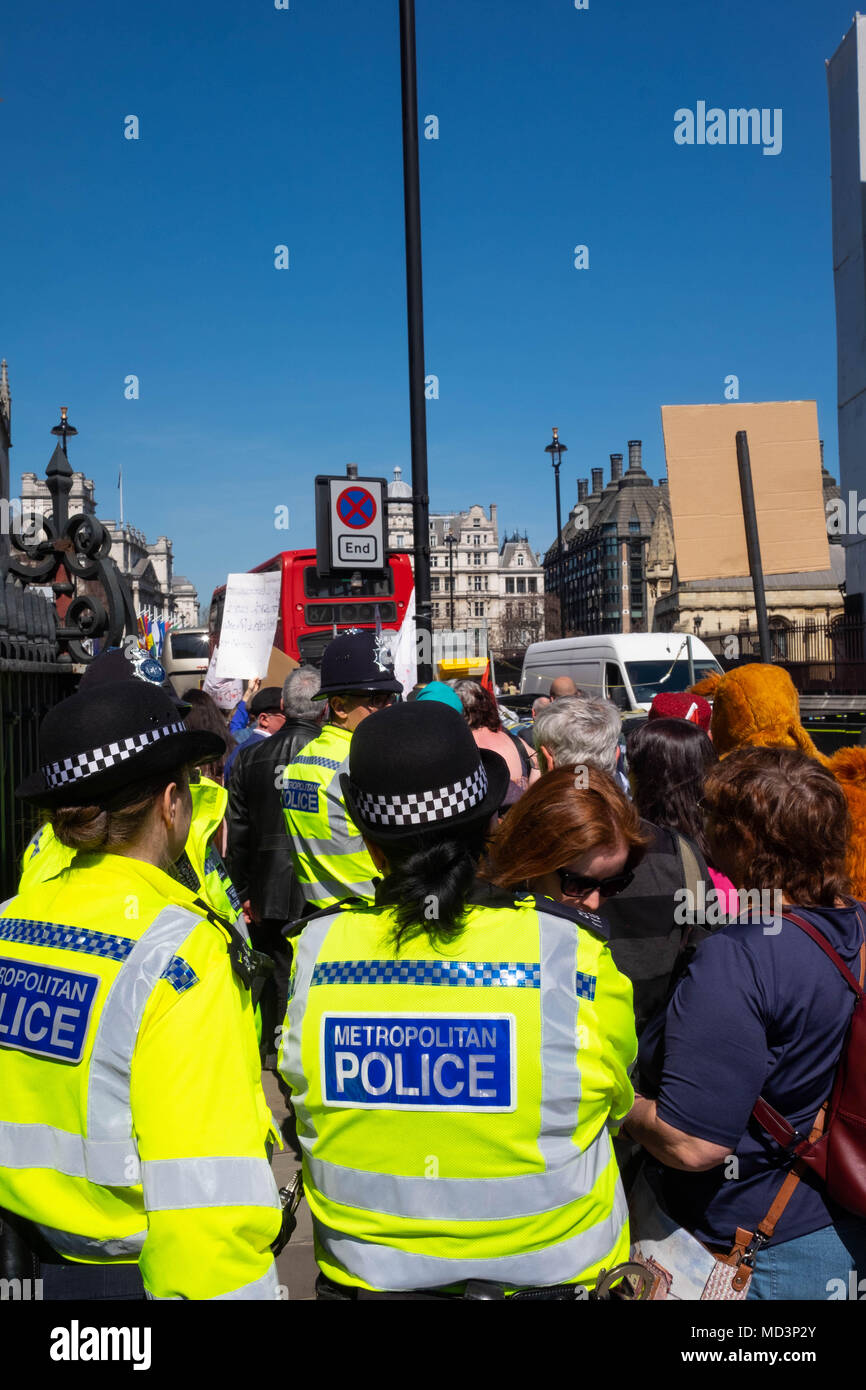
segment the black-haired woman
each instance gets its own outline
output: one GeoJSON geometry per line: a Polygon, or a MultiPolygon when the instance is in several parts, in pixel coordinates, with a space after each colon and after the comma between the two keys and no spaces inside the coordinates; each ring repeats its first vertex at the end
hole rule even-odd
{"type": "Polygon", "coordinates": [[[736,890],[728,877],[712,864],[702,813],[702,799],[705,780],[719,760],[711,740],[703,729],[683,718],[659,718],[640,722],[627,738],[629,774],[635,803],[644,820],[680,833],[695,843],[706,861],[716,898],[712,911],[708,913],[710,925],[719,925],[728,915],[735,916],[740,908],[736,890]]]}
{"type": "Polygon", "coordinates": [[[324,1298],[377,1297],[375,1291],[424,1296],[447,1288],[472,1298],[543,1287],[549,1297],[572,1298],[627,1256],[627,1216],[610,1134],[630,1105],[628,1070],[636,1049],[630,984],[616,971],[596,915],[545,898],[475,889],[476,868],[510,772],[498,754],[478,749],[462,716],[440,702],[415,702],[369,716],[353,735],[348,774],[342,780],[346,802],[381,875],[374,906],[352,901],[310,919],[299,939],[279,1069],[292,1088],[324,1298]]]}
{"type": "Polygon", "coordinates": [[[167,872],[184,849],[192,813],[191,783],[199,763],[222,752],[223,741],[211,733],[187,731],[172,699],[148,682],[129,680],[70,697],[48,713],[40,733],[43,766],[19,788],[19,795],[44,808],[59,842],[77,852],[71,866],[19,894],[0,909],[0,1204],[7,1269],[13,1243],[40,1261],[45,1298],[176,1298],[273,1299],[277,1289],[271,1244],[281,1228],[280,1202],[264,1148],[272,1122],[262,1091],[249,987],[252,960],[237,932],[167,872]]]}

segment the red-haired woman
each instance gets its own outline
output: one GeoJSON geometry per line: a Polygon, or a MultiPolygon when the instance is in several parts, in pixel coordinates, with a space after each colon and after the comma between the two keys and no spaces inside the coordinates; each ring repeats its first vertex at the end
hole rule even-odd
{"type": "Polygon", "coordinates": [[[489,849],[482,876],[502,888],[526,887],[529,891],[560,901],[572,902],[584,910],[597,911],[604,899],[622,892],[632,880],[633,870],[642,857],[647,843],[635,808],[607,774],[588,766],[577,777],[572,769],[554,770],[533,786],[502,822],[489,849]]]}

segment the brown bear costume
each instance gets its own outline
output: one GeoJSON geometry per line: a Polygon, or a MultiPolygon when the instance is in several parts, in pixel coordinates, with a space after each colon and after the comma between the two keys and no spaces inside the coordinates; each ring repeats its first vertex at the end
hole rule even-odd
{"type": "Polygon", "coordinates": [[[714,700],[711,733],[716,750],[721,758],[738,748],[755,746],[795,748],[818,760],[836,776],[846,795],[852,824],[846,865],[856,899],[866,899],[866,747],[844,747],[829,758],[819,752],[800,720],[799,696],[788,673],[780,666],[754,663],[735,668],[724,675],[712,674],[691,687],[691,692],[714,700]]]}

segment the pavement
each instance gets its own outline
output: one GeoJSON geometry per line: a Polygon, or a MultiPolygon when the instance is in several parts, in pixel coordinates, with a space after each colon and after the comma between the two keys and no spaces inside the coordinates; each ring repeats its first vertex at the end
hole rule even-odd
{"type": "MultiPolygon", "coordinates": [[[[314,1256],[311,1215],[306,1200],[302,1199],[297,1215],[297,1227],[290,1241],[276,1261],[282,1298],[292,1300],[313,1300],[315,1282],[318,1272],[314,1256]]],[[[293,1150],[294,1135],[293,1126],[286,1125],[288,1139],[284,1138],[284,1149],[275,1151],[271,1165],[279,1188],[283,1187],[300,1167],[300,1158],[293,1150]]],[[[276,1078],[272,1072],[263,1071],[262,1076],[265,1095],[278,1126],[289,1118],[289,1113],[278,1086],[276,1078]]]]}

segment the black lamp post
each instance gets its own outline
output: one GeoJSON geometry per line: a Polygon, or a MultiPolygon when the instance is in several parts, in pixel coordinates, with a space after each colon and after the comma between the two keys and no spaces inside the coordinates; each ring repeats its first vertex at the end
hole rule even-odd
{"type": "Polygon", "coordinates": [[[67,417],[68,411],[68,407],[61,407],[61,418],[60,423],[51,430],[52,435],[60,437],[63,454],[68,457],[67,444],[67,438],[76,436],[78,432],[76,428],[69,425],[67,417]]]}
{"type": "Polygon", "coordinates": [[[448,534],[445,538],[445,542],[448,546],[449,566],[450,620],[450,628],[453,633],[454,630],[455,615],[454,604],[453,551],[454,545],[458,543],[457,539],[450,530],[448,534]]]}
{"type": "Polygon", "coordinates": [[[563,552],[560,490],[560,476],[561,454],[567,451],[567,447],[559,441],[557,428],[553,427],[553,436],[552,441],[544,451],[550,454],[555,476],[557,543],[557,557],[558,593],[560,604],[560,637],[565,636],[563,552]]]}

